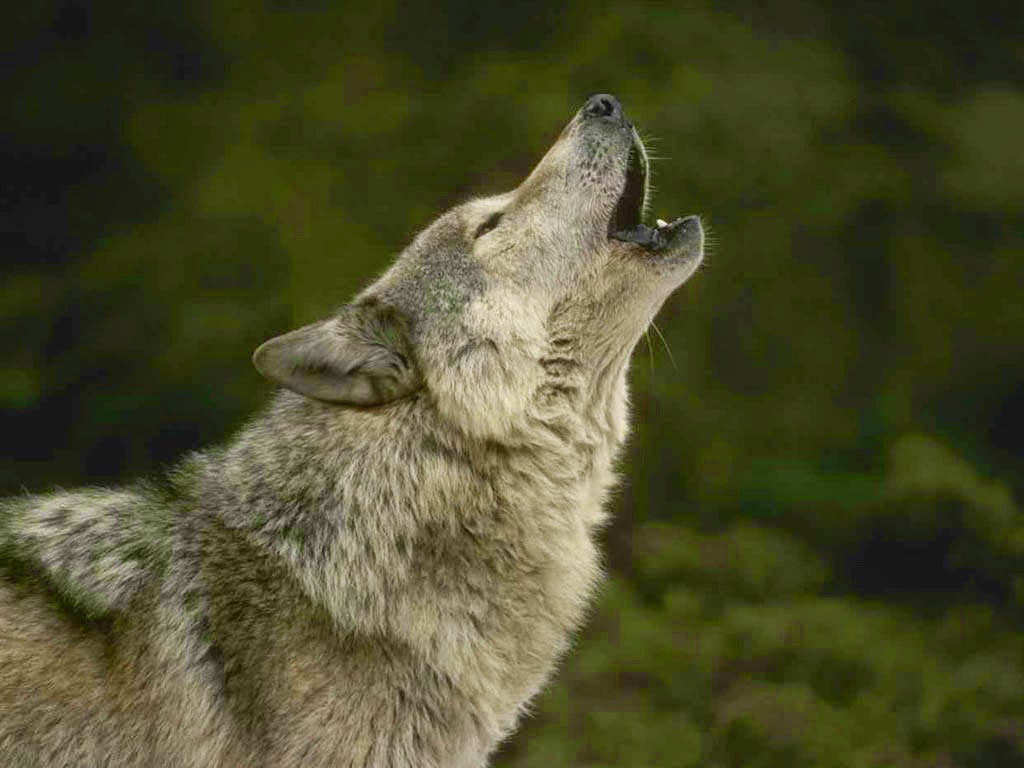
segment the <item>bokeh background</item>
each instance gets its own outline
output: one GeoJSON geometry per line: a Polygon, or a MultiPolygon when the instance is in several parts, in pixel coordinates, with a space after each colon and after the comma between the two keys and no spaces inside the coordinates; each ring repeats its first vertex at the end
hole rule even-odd
{"type": "Polygon", "coordinates": [[[769,2],[765,3],[485,2],[154,2],[46,0],[9,7],[1,34],[0,200],[3,266],[0,281],[0,493],[123,480],[164,470],[186,451],[226,439],[271,392],[249,364],[251,350],[267,337],[325,314],[382,270],[417,230],[454,201],[515,186],[591,92],[615,92],[652,141],[657,191],[653,215],[702,212],[716,234],[708,265],[664,308],[657,322],[665,338],[638,348],[632,369],[636,425],[606,541],[610,579],[576,648],[523,727],[496,758],[498,768],[1019,767],[1024,764],[1024,94],[1024,3],[769,2]]]}

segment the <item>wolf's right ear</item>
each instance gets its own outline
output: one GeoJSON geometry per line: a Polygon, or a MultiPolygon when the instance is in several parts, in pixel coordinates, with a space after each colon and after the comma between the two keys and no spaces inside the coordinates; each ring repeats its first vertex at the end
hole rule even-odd
{"type": "Polygon", "coordinates": [[[422,381],[413,363],[407,323],[394,310],[375,303],[344,307],[338,315],[271,339],[260,346],[253,355],[254,365],[263,376],[275,383],[307,397],[326,402],[363,406],[374,406],[395,400],[420,389],[422,381]]]}

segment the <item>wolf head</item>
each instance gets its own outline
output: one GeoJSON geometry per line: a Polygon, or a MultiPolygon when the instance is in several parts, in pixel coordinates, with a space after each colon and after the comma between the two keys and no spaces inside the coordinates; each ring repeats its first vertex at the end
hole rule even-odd
{"type": "Polygon", "coordinates": [[[269,379],[304,396],[341,406],[371,408],[414,396],[468,434],[487,439],[507,438],[544,411],[603,409],[622,384],[629,355],[664,300],[695,271],[703,256],[703,233],[699,218],[691,216],[652,228],[642,222],[649,195],[649,168],[645,147],[615,97],[599,93],[584,103],[531,174],[514,191],[457,205],[421,232],[380,279],[331,317],[267,341],[254,352],[254,365],[269,379]]]}

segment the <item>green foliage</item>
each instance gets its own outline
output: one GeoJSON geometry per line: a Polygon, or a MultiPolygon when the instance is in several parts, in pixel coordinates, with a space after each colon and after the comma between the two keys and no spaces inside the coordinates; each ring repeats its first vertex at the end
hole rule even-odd
{"type": "MultiPolygon", "coordinates": [[[[840,576],[847,553],[824,542],[817,551],[789,533],[740,523],[719,534],[702,533],[686,523],[648,523],[636,531],[633,586],[619,578],[606,587],[595,617],[554,688],[544,698],[525,735],[508,747],[498,765],[506,768],[548,765],[778,767],[1013,766],[1024,756],[1024,648],[1011,605],[982,602],[949,589],[936,606],[925,600],[889,602],[852,596],[840,576]],[[833,552],[830,563],[816,552],[833,552]]],[[[898,520],[907,516],[907,494],[934,496],[952,490],[968,505],[971,528],[993,532],[1021,516],[1001,487],[986,483],[942,445],[914,435],[896,443],[890,473],[878,478],[887,510],[896,503],[898,520]]],[[[1017,560],[1001,575],[1016,583],[1023,564],[1013,535],[1005,535],[988,550],[1017,560]]],[[[934,525],[934,505],[917,507],[917,526],[934,525]]],[[[880,514],[872,498],[862,511],[866,518],[880,514]]],[[[874,524],[858,534],[870,537],[874,524]]]]}
{"type": "Polygon", "coordinates": [[[368,281],[436,213],[467,195],[506,190],[523,177],[590,92],[614,91],[651,142],[657,188],[652,216],[703,213],[714,231],[707,267],[662,310],[657,322],[672,356],[641,346],[633,372],[635,428],[608,542],[614,576],[560,676],[495,762],[499,768],[808,766],[1001,768],[1024,764],[1024,517],[1018,501],[1024,485],[1024,226],[1024,93],[1018,84],[1020,9],[909,2],[871,8],[813,2],[666,5],[623,1],[428,5],[247,2],[129,5],[102,0],[89,4],[30,3],[17,15],[4,62],[17,89],[5,101],[5,208],[12,213],[0,292],[0,327],[10,342],[0,369],[0,431],[11,437],[0,463],[0,492],[119,479],[155,472],[191,449],[225,438],[269,392],[249,365],[249,354],[263,339],[326,314],[368,281]]]}

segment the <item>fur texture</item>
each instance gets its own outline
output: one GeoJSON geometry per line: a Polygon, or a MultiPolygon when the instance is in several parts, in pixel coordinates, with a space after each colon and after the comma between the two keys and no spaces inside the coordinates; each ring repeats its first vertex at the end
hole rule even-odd
{"type": "Polygon", "coordinates": [[[13,766],[198,767],[480,768],[543,684],[580,621],[601,572],[594,540],[617,451],[626,434],[626,371],[631,350],[662,302],[699,265],[703,246],[699,222],[676,234],[658,251],[608,237],[609,223],[626,187],[635,133],[620,113],[592,99],[573,119],[533,173],[514,192],[461,204],[421,233],[386,274],[331,318],[266,342],[253,357],[258,369],[285,389],[227,445],[188,457],[166,480],[117,490],[92,489],[10,499],[0,507],[0,764],[13,766]]]}

